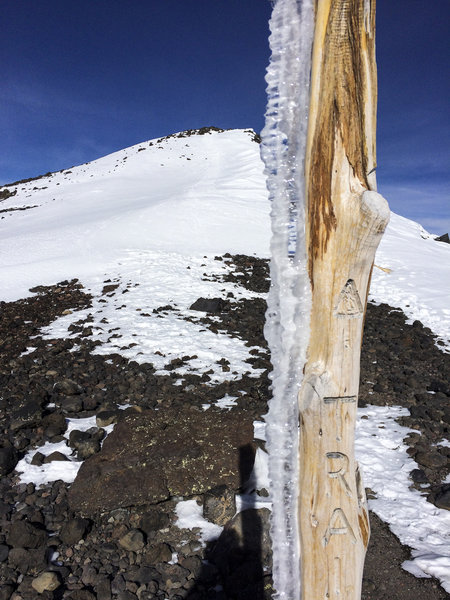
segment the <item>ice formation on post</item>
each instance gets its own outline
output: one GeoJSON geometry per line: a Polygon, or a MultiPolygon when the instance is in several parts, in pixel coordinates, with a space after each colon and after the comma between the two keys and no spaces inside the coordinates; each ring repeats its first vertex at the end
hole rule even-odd
{"type": "Polygon", "coordinates": [[[305,233],[305,194],[304,167],[309,99],[309,87],[314,20],[313,0],[276,0],[270,24],[270,45],[272,53],[266,77],[268,97],[265,128],[262,133],[262,157],[265,162],[269,193],[272,206],[271,281],[266,318],[265,334],[272,355],[272,397],[266,418],[270,476],[273,507],[271,527],[274,585],[279,599],[290,600],[300,597],[300,565],[297,516],[298,458],[298,411],[297,400],[308,343],[311,294],[306,262],[305,233]]]}

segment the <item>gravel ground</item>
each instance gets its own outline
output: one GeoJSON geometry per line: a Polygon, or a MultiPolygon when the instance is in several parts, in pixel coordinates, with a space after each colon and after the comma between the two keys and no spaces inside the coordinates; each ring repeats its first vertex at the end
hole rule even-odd
{"type": "MultiPolygon", "coordinates": [[[[105,356],[94,355],[88,320],[76,324],[71,339],[48,340],[40,338],[40,328],[52,322],[57,316],[90,306],[91,300],[79,281],[67,281],[51,287],[36,288],[34,297],[11,303],[0,303],[0,474],[0,600],[64,599],[81,600],[182,600],[261,600],[272,598],[267,509],[249,509],[233,519],[235,496],[243,483],[231,478],[223,485],[167,497],[151,503],[148,496],[124,507],[119,489],[109,493],[108,510],[77,510],[67,484],[59,480],[37,488],[32,484],[20,483],[14,467],[29,449],[62,440],[67,418],[97,416],[97,426],[85,434],[71,434],[70,443],[75,455],[93,463],[101,457],[100,447],[108,424],[119,421],[123,437],[131,423],[133,435],[139,427],[139,419],[148,420],[157,409],[173,424],[190,406],[194,421],[201,413],[214,422],[217,409],[201,411],[201,406],[227,394],[240,397],[231,412],[248,425],[266,413],[270,387],[266,373],[257,380],[249,377],[215,386],[208,385],[208,374],[187,376],[183,386],[177,386],[175,372],[159,377],[151,364],[138,365],[117,355],[105,356]],[[180,499],[193,499],[202,504],[209,520],[225,528],[218,541],[201,546],[197,532],[176,527],[175,506],[180,499]]],[[[403,313],[386,305],[368,306],[362,357],[360,404],[401,405],[409,409],[412,416],[403,418],[403,424],[421,431],[408,437],[409,451],[420,467],[411,473],[411,484],[429,495],[427,500],[449,510],[450,486],[440,484],[448,473],[449,448],[432,445],[448,436],[449,412],[449,357],[435,346],[431,333],[418,322],[407,326],[403,313]]],[[[363,585],[363,600],[440,600],[449,597],[434,579],[417,579],[400,568],[411,554],[375,515],[371,515],[372,532],[363,585]]],[[[263,348],[264,302],[258,299],[232,304],[226,301],[210,306],[202,319],[206,327],[225,330],[263,348]]],[[[236,272],[228,277],[257,292],[267,288],[267,263],[249,256],[216,257],[236,265],[236,272]]],[[[270,369],[266,349],[253,355],[254,367],[270,369]]],[[[196,440],[183,439],[195,460],[196,440]]],[[[37,454],[36,464],[49,459],[37,454]]],[[[141,491],[144,482],[136,480],[137,491],[141,491]]],[[[133,497],[125,474],[124,485],[133,497]]],[[[249,444],[250,458],[256,449],[249,444]]],[[[66,460],[61,456],[53,456],[51,460],[66,460]]],[[[224,356],[223,369],[229,368],[224,356]]]]}

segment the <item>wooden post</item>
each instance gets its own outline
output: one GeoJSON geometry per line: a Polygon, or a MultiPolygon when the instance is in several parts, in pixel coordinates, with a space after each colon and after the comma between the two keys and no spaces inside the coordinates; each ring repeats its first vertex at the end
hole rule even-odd
{"type": "Polygon", "coordinates": [[[300,427],[299,461],[300,465],[299,516],[301,557],[302,600],[356,600],[360,599],[363,566],[369,535],[369,524],[364,490],[354,456],[354,437],[359,381],[360,351],[366,301],[375,252],[389,218],[388,204],[376,191],[375,167],[376,96],[377,92],[375,54],[375,0],[315,0],[315,27],[312,60],[311,91],[305,171],[307,207],[306,226],[308,265],[312,291],[312,303],[310,339],[302,386],[299,395],[300,427]]]}

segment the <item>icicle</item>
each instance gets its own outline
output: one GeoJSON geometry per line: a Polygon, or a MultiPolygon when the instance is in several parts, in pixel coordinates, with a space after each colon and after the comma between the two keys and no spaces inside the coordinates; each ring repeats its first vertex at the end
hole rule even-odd
{"type": "Polygon", "coordinates": [[[298,477],[298,413],[297,400],[308,343],[311,294],[306,262],[305,235],[304,163],[306,142],[312,43],[314,27],[314,9],[312,0],[278,0],[275,4],[270,24],[270,43],[272,54],[266,77],[268,96],[265,128],[262,133],[262,157],[265,163],[270,197],[272,205],[271,278],[265,333],[272,354],[272,398],[266,418],[270,476],[273,505],[271,532],[273,547],[273,576],[277,599],[294,600],[300,598],[300,566],[297,513],[298,477]]]}

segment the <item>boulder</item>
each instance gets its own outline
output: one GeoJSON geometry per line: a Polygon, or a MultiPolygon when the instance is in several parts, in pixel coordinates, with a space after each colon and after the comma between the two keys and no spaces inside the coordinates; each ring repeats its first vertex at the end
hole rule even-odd
{"type": "Polygon", "coordinates": [[[436,494],[434,501],[435,506],[442,509],[450,510],[450,484],[443,484],[436,494]]]}
{"type": "Polygon", "coordinates": [[[46,435],[51,438],[52,437],[63,434],[67,428],[67,422],[63,414],[57,412],[53,412],[43,418],[42,422],[42,426],[44,427],[46,435]]]}
{"type": "Polygon", "coordinates": [[[55,383],[53,389],[53,393],[62,394],[60,395],[69,396],[81,394],[83,392],[83,388],[71,379],[64,379],[55,383]]]}
{"type": "Polygon", "coordinates": [[[66,544],[70,546],[75,544],[85,537],[88,532],[90,528],[90,521],[81,517],[75,517],[75,518],[67,520],[62,527],[60,534],[61,540],[66,544]]]}
{"type": "Polygon", "coordinates": [[[204,298],[200,297],[188,308],[191,310],[210,313],[220,313],[227,309],[227,302],[220,298],[204,298]]]}
{"type": "Polygon", "coordinates": [[[255,452],[252,417],[244,418],[242,413],[224,412],[213,408],[203,412],[187,407],[167,408],[126,415],[105,440],[100,452],[92,456],[83,463],[68,496],[71,508],[87,516],[123,507],[156,504],[173,496],[192,496],[225,485],[234,490],[238,490],[251,473],[255,452]]]}
{"type": "Polygon", "coordinates": [[[6,447],[4,448],[0,448],[0,476],[6,475],[12,471],[15,467],[18,461],[18,457],[17,453],[14,448],[10,447],[6,447]]]}
{"type": "Polygon", "coordinates": [[[145,541],[143,533],[138,529],[133,529],[129,531],[119,539],[119,543],[121,547],[128,551],[139,552],[145,546],[145,541]]]}
{"type": "Polygon", "coordinates": [[[44,458],[43,463],[43,464],[47,464],[56,461],[69,461],[70,459],[65,455],[58,451],[53,452],[44,458]]]}
{"type": "Polygon", "coordinates": [[[31,396],[20,401],[11,408],[10,419],[10,424],[9,426],[12,432],[16,432],[24,428],[30,428],[35,427],[41,424],[43,411],[42,408],[42,398],[31,396]]]}
{"type": "Polygon", "coordinates": [[[434,238],[436,242],[437,241],[447,243],[449,243],[450,245],[450,238],[448,233],[446,233],[438,237],[434,238]]]}
{"type": "Polygon", "coordinates": [[[38,526],[26,521],[18,521],[11,524],[11,527],[7,539],[7,543],[14,548],[30,548],[34,549],[46,543],[47,535],[46,531],[38,526]]]}
{"type": "Polygon", "coordinates": [[[53,572],[43,572],[37,577],[32,581],[31,585],[35,591],[42,595],[45,591],[53,591],[57,589],[61,585],[58,577],[57,573],[53,572]]]}

